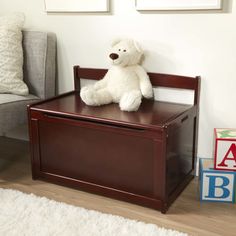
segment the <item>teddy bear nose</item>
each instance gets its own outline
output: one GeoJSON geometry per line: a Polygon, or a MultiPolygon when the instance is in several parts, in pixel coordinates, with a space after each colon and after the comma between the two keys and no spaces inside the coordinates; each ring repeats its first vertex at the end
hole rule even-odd
{"type": "Polygon", "coordinates": [[[114,60],[118,58],[119,56],[119,55],[115,53],[112,53],[108,56],[113,60],[114,60]]]}

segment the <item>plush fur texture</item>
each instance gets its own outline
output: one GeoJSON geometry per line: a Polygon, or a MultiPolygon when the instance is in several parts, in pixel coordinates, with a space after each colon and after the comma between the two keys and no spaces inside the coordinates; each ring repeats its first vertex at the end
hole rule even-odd
{"type": "MultiPolygon", "coordinates": [[[[32,194],[25,194],[21,192],[13,190],[0,188],[0,235],[3,236],[79,236],[187,236],[187,234],[172,230],[159,227],[153,224],[146,224],[143,222],[127,219],[119,216],[104,214],[99,212],[61,203],[43,197],[38,197],[32,194]]],[[[79,195],[75,194],[75,198],[79,198],[79,195]]]]}
{"type": "Polygon", "coordinates": [[[82,99],[87,105],[94,106],[98,106],[111,103],[119,103],[120,109],[124,111],[137,111],[141,103],[142,97],[149,98],[153,98],[153,89],[148,76],[144,69],[139,65],[143,52],[135,41],[131,40],[121,40],[113,43],[109,56],[112,62],[112,66],[108,71],[104,78],[97,82],[93,85],[86,86],[81,89],[80,95],[82,99]]]}

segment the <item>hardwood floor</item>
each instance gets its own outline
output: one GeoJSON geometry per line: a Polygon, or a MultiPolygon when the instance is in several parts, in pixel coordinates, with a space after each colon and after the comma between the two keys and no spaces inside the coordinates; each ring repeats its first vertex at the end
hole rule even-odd
{"type": "Polygon", "coordinates": [[[7,188],[16,189],[26,193],[33,193],[39,196],[44,196],[50,199],[98,211],[105,213],[119,215],[128,218],[156,224],[156,225],[185,232],[191,235],[212,236],[231,236],[236,235],[236,229],[235,225],[236,219],[236,204],[216,203],[199,203],[198,183],[195,178],[180,196],[173,204],[165,215],[157,211],[139,206],[111,199],[64,187],[40,181],[34,181],[31,179],[30,160],[27,141],[23,141],[5,138],[0,138],[0,188],[7,188]]]}

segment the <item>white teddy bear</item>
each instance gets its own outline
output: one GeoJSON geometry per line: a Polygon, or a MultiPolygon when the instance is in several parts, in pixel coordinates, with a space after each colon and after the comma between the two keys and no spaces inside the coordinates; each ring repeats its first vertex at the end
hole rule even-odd
{"type": "Polygon", "coordinates": [[[93,85],[86,86],[81,89],[80,95],[82,99],[87,105],[94,106],[98,106],[111,103],[119,103],[120,109],[124,111],[137,111],[141,103],[142,97],[149,98],[153,98],[153,89],[151,83],[147,74],[143,68],[139,64],[143,53],[138,44],[133,40],[127,39],[114,42],[112,45],[111,51],[109,57],[112,61],[112,67],[108,71],[104,77],[93,85]]]}

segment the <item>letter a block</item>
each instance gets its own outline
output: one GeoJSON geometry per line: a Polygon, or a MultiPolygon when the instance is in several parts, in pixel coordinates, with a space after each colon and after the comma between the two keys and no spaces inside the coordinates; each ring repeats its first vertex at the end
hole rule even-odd
{"type": "Polygon", "coordinates": [[[228,171],[224,171],[214,170],[213,165],[214,167],[213,159],[200,159],[200,197],[201,201],[211,201],[226,202],[233,203],[235,200],[235,186],[236,172],[228,171]]]}
{"type": "Polygon", "coordinates": [[[215,153],[214,160],[215,158],[214,168],[218,170],[229,170],[236,171],[236,129],[222,129],[216,128],[218,129],[214,129],[215,141],[215,153]]]}

